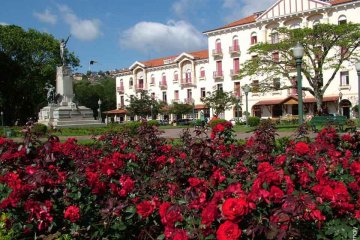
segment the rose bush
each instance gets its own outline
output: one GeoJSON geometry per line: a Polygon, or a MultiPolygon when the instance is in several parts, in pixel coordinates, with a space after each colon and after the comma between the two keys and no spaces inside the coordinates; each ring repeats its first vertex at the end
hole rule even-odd
{"type": "Polygon", "coordinates": [[[74,138],[62,143],[55,137],[50,137],[46,143],[40,143],[26,130],[24,143],[19,144],[5,138],[0,138],[0,208],[2,213],[0,233],[15,239],[67,239],[71,238],[86,239],[249,239],[352,239],[353,229],[359,226],[360,214],[360,188],[359,133],[347,134],[339,136],[334,129],[323,129],[312,142],[306,136],[306,132],[302,128],[300,136],[277,144],[275,128],[265,120],[245,143],[234,140],[230,122],[224,122],[214,125],[210,137],[198,130],[194,138],[186,129],[181,137],[181,143],[173,144],[168,140],[161,138],[157,127],[143,123],[136,135],[112,132],[99,137],[92,146],[80,146],[74,138]]]}

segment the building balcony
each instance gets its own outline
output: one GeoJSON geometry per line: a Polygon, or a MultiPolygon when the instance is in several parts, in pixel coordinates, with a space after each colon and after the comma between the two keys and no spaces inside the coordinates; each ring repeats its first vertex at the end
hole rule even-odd
{"type": "Polygon", "coordinates": [[[287,89],[287,95],[290,96],[297,96],[298,95],[297,88],[290,88],[292,89],[287,89]]]}
{"type": "Polygon", "coordinates": [[[167,82],[165,81],[160,81],[159,84],[160,89],[162,90],[166,90],[167,88],[167,82]]]}
{"type": "Polygon", "coordinates": [[[145,90],[144,85],[135,85],[135,91],[138,92],[145,90]]]}
{"type": "Polygon", "coordinates": [[[172,99],[172,103],[180,103],[180,99],[172,99]]]}
{"type": "Polygon", "coordinates": [[[124,103],[118,103],[117,106],[118,109],[125,109],[125,107],[124,103]]]}
{"type": "Polygon", "coordinates": [[[212,56],[215,58],[222,58],[223,56],[223,54],[222,49],[213,49],[212,52],[212,56]]]}
{"type": "Polygon", "coordinates": [[[236,46],[231,46],[229,47],[229,51],[230,55],[240,55],[240,50],[239,45],[234,45],[236,46]]]}
{"type": "Polygon", "coordinates": [[[121,86],[116,88],[118,93],[121,94],[125,93],[124,92],[124,86],[121,86]]]}
{"type": "Polygon", "coordinates": [[[213,73],[213,77],[215,81],[222,81],[224,79],[223,72],[224,71],[214,71],[213,73]]]}
{"type": "Polygon", "coordinates": [[[238,69],[231,69],[230,71],[230,75],[232,79],[239,79],[240,70],[238,69]]]}
{"type": "Polygon", "coordinates": [[[175,83],[177,83],[179,81],[178,78],[174,78],[173,81],[175,83]]]}
{"type": "Polygon", "coordinates": [[[194,102],[194,99],[192,98],[185,98],[184,101],[185,104],[190,104],[191,106],[194,102]]]}
{"type": "Polygon", "coordinates": [[[195,82],[192,81],[192,79],[182,79],[180,83],[180,84],[182,88],[189,87],[194,87],[196,86],[195,82]]]}

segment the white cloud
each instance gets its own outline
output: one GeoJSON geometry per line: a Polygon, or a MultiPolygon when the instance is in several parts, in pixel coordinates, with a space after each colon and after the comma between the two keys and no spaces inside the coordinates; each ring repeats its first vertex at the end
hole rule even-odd
{"type": "Polygon", "coordinates": [[[259,1],[249,0],[223,0],[223,5],[221,6],[225,9],[229,10],[229,11],[228,15],[227,13],[225,19],[227,22],[237,20],[247,16],[251,15],[256,12],[265,10],[277,1],[273,0],[263,0],[259,1]]]}
{"type": "Polygon", "coordinates": [[[46,23],[52,24],[52,25],[56,24],[57,20],[57,16],[51,13],[49,9],[46,9],[45,11],[41,13],[42,12],[34,12],[33,15],[40,21],[46,23]]]}
{"type": "Polygon", "coordinates": [[[166,24],[154,22],[140,22],[122,33],[119,41],[121,47],[125,48],[134,49],[145,53],[153,51],[160,53],[178,52],[200,50],[206,47],[207,41],[203,34],[196,29],[190,24],[184,21],[170,21],[166,24]]]}
{"type": "Polygon", "coordinates": [[[76,38],[80,40],[86,41],[90,41],[95,39],[101,35],[100,27],[101,23],[98,19],[81,19],[76,15],[73,12],[68,6],[64,5],[59,5],[59,9],[65,21],[70,27],[70,31],[72,35],[76,38]]]}
{"type": "Polygon", "coordinates": [[[6,26],[10,24],[4,22],[0,22],[0,25],[6,26]]]}

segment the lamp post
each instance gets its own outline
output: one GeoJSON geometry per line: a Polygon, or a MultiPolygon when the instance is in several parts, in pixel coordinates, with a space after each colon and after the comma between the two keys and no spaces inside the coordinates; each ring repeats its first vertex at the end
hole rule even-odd
{"type": "Polygon", "coordinates": [[[248,126],[248,94],[250,91],[250,86],[247,84],[242,87],[242,88],[245,94],[246,100],[245,98],[246,104],[246,126],[248,126]]]}
{"type": "Polygon", "coordinates": [[[237,95],[236,97],[237,101],[236,104],[237,118],[238,123],[239,122],[240,114],[239,115],[240,106],[240,102],[241,100],[240,95],[237,95]]]}
{"type": "Polygon", "coordinates": [[[360,124],[360,59],[359,61],[355,63],[355,67],[357,72],[358,78],[358,124],[360,124]]]}
{"type": "Polygon", "coordinates": [[[339,116],[340,115],[341,115],[340,105],[342,98],[343,95],[341,91],[340,90],[339,95],[338,109],[339,116]]]}
{"type": "Polygon", "coordinates": [[[293,54],[295,58],[296,62],[297,75],[297,79],[298,97],[298,105],[299,123],[300,125],[303,124],[303,108],[302,89],[302,83],[301,68],[302,60],[304,53],[304,49],[302,45],[298,42],[294,48],[293,49],[293,54]]]}
{"type": "Polygon", "coordinates": [[[151,114],[151,120],[153,120],[153,107],[152,102],[150,106],[151,114]]]}
{"type": "Polygon", "coordinates": [[[102,102],[100,98],[98,101],[99,109],[99,121],[102,122],[101,111],[101,106],[102,102]]]}
{"type": "Polygon", "coordinates": [[[192,101],[193,113],[192,116],[194,122],[195,120],[195,101],[193,98],[192,101]]]}

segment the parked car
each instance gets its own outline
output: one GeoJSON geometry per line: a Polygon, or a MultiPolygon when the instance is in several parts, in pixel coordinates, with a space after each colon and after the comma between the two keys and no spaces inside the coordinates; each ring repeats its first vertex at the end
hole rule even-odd
{"type": "Polygon", "coordinates": [[[190,125],[190,123],[194,120],[190,119],[186,118],[187,119],[177,119],[176,122],[178,125],[190,125]]]}
{"type": "Polygon", "coordinates": [[[169,120],[167,119],[160,119],[162,120],[158,120],[160,125],[168,125],[169,124],[169,120]]]}
{"type": "Polygon", "coordinates": [[[237,124],[236,123],[242,124],[246,123],[246,118],[247,117],[243,116],[238,118],[233,118],[229,120],[232,124],[233,126],[237,124]]]}

